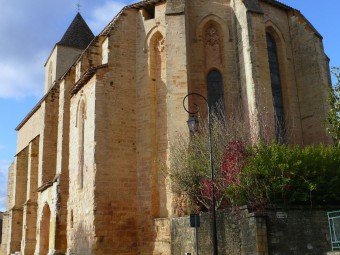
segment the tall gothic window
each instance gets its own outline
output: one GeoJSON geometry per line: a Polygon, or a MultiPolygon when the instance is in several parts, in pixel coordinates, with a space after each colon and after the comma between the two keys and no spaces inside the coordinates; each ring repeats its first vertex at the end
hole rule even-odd
{"type": "Polygon", "coordinates": [[[223,82],[221,73],[217,70],[213,70],[208,73],[207,80],[208,101],[209,106],[212,111],[220,117],[224,117],[224,110],[223,89],[223,82]]]}
{"type": "Polygon", "coordinates": [[[283,101],[280,74],[278,56],[276,43],[273,37],[270,33],[266,33],[269,62],[270,73],[273,102],[275,121],[275,137],[276,141],[281,143],[285,141],[285,125],[284,121],[285,121],[283,101]]]}
{"type": "Polygon", "coordinates": [[[156,32],[152,37],[150,41],[150,79],[151,91],[150,89],[151,115],[151,136],[152,152],[151,183],[150,189],[151,193],[151,205],[150,212],[153,218],[164,217],[167,215],[167,211],[166,204],[167,194],[164,175],[161,172],[162,162],[166,162],[168,145],[167,113],[167,97],[166,74],[166,41],[164,37],[160,32],[156,32]]]}
{"type": "Polygon", "coordinates": [[[85,120],[86,116],[85,109],[85,102],[81,101],[79,106],[78,115],[78,130],[79,134],[78,153],[78,185],[81,190],[83,187],[84,164],[84,152],[85,148],[84,144],[85,128],[85,120]]]}

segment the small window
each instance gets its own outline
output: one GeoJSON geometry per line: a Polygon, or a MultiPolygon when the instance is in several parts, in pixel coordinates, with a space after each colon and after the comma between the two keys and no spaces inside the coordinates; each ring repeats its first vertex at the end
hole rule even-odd
{"type": "Polygon", "coordinates": [[[102,64],[107,64],[108,62],[109,46],[108,42],[108,38],[106,38],[102,44],[102,64]]]}
{"type": "Polygon", "coordinates": [[[155,6],[153,5],[149,5],[151,6],[147,6],[143,8],[143,14],[144,20],[148,20],[156,18],[155,17],[155,6]]]}
{"type": "Polygon", "coordinates": [[[81,69],[82,65],[81,67],[81,61],[79,61],[76,66],[76,73],[75,77],[76,75],[75,79],[76,77],[76,82],[80,79],[81,75],[81,69]]]}
{"type": "Polygon", "coordinates": [[[74,219],[73,210],[71,210],[70,224],[70,227],[73,228],[74,223],[74,219]]]}

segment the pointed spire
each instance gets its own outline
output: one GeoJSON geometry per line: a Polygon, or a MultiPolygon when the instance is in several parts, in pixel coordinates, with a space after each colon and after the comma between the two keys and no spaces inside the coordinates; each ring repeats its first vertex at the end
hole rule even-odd
{"type": "Polygon", "coordinates": [[[74,19],[63,36],[61,40],[56,44],[66,46],[83,49],[85,49],[93,39],[94,35],[83,18],[82,17],[79,12],[78,12],[74,19]]]}

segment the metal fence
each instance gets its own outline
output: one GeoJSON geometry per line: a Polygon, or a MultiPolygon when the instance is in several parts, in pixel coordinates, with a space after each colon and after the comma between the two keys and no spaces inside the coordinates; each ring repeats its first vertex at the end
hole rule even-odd
{"type": "Polygon", "coordinates": [[[330,234],[331,240],[332,250],[340,250],[340,211],[335,211],[331,212],[328,212],[328,218],[330,234]]]}

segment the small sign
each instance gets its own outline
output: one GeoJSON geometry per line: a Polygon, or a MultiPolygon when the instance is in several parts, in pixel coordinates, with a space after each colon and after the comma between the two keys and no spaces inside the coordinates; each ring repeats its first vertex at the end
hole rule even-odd
{"type": "Polygon", "coordinates": [[[190,227],[200,227],[200,219],[199,214],[190,214],[190,227]]]}
{"type": "Polygon", "coordinates": [[[276,218],[279,219],[287,219],[288,217],[286,212],[276,212],[276,218]]]}

